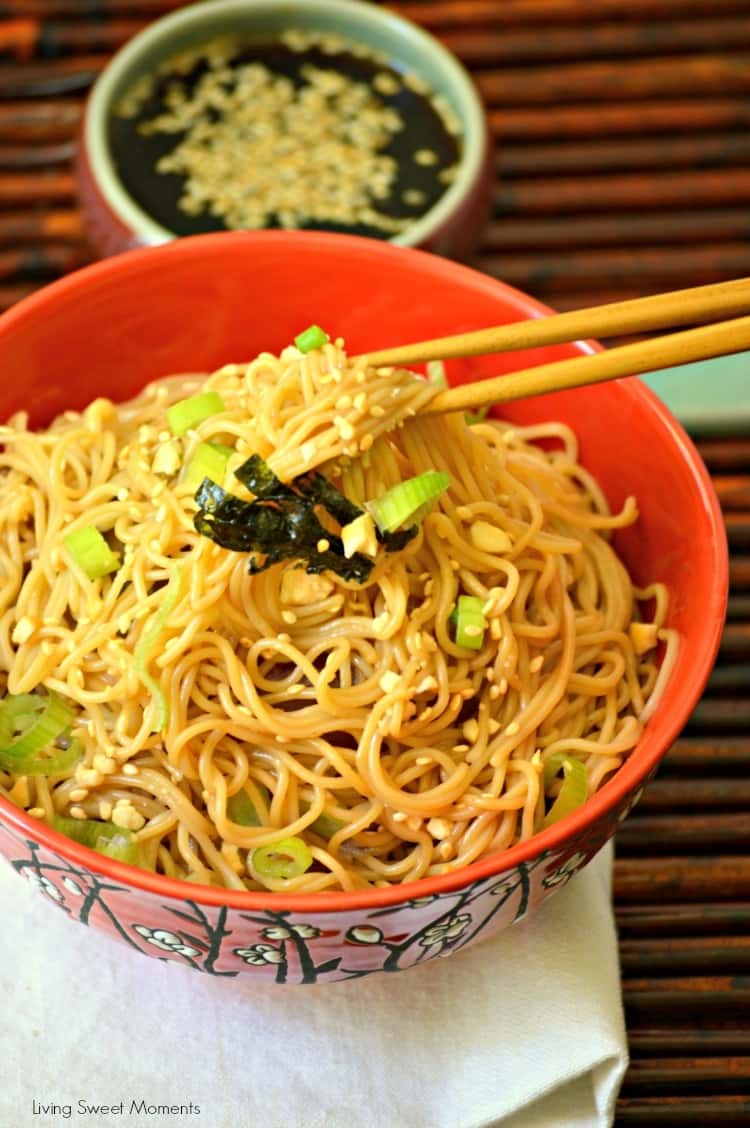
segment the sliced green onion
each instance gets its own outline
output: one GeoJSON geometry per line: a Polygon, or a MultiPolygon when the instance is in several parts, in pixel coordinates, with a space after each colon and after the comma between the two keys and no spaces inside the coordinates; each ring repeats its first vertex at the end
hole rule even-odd
{"type": "Polygon", "coordinates": [[[447,384],[445,368],[443,361],[439,360],[427,361],[426,369],[427,377],[429,383],[434,386],[443,389],[447,389],[447,384]]]}
{"type": "Polygon", "coordinates": [[[119,827],[111,823],[55,816],[52,821],[53,828],[73,840],[102,854],[120,861],[135,865],[139,864],[139,851],[138,842],[131,830],[119,827]]]}
{"type": "Polygon", "coordinates": [[[309,829],[323,838],[328,840],[341,829],[345,824],[324,812],[310,824],[309,829]]]}
{"type": "Polygon", "coordinates": [[[325,331],[317,325],[313,324],[294,338],[294,343],[300,352],[307,353],[316,349],[320,348],[328,342],[329,338],[325,331]]]}
{"type": "Polygon", "coordinates": [[[9,695],[0,700],[0,764],[9,766],[5,770],[16,770],[18,762],[43,751],[66,731],[74,718],[74,712],[65,701],[56,694],[49,693],[44,696],[33,694],[9,695]]]}
{"type": "Polygon", "coordinates": [[[169,704],[158,682],[146,669],[147,662],[163,630],[165,623],[179,596],[182,583],[182,568],[178,565],[175,569],[164,594],[164,600],[161,607],[149,629],[137,644],[134,654],[134,667],[137,675],[152,694],[152,703],[154,710],[154,719],[151,732],[163,731],[167,727],[169,720],[169,704]]]}
{"type": "Polygon", "coordinates": [[[427,471],[397,485],[378,498],[365,504],[381,533],[391,533],[403,526],[417,524],[433,505],[449,487],[451,480],[449,475],[442,471],[427,471]]]}
{"type": "Polygon", "coordinates": [[[278,878],[289,879],[299,876],[307,871],[312,863],[313,859],[309,846],[300,837],[291,837],[277,842],[271,845],[258,847],[253,850],[251,856],[251,866],[259,878],[278,879],[278,878]]]}
{"type": "MultiPolygon", "coordinates": [[[[67,748],[53,749],[51,754],[41,753],[28,756],[13,762],[7,769],[12,771],[18,775],[37,776],[46,776],[50,777],[67,773],[82,757],[83,749],[78,740],[72,740],[67,748]]],[[[5,765],[0,754],[0,767],[5,765]]]]}
{"type": "Polygon", "coordinates": [[[474,413],[465,412],[465,421],[468,426],[472,426],[483,421],[486,417],[489,411],[489,407],[485,406],[474,413]]]}
{"type": "Polygon", "coordinates": [[[588,799],[588,779],[585,767],[581,761],[565,753],[555,753],[546,762],[544,768],[544,782],[545,790],[562,769],[564,775],[563,782],[559,792],[542,823],[543,828],[547,828],[582,805],[588,799]]]}
{"type": "Polygon", "coordinates": [[[174,404],[167,409],[167,417],[170,428],[175,436],[180,436],[196,426],[206,419],[225,410],[225,405],[220,395],[213,391],[209,391],[191,396],[174,404]]]}
{"type": "Polygon", "coordinates": [[[63,538],[65,546],[76,564],[81,568],[89,579],[94,580],[120,568],[120,559],[111,549],[99,530],[91,525],[74,531],[63,538]]]}
{"type": "Polygon", "coordinates": [[[221,484],[225,476],[228,459],[234,452],[233,448],[226,445],[214,442],[202,442],[197,446],[193,455],[185,470],[183,483],[193,490],[197,489],[206,477],[221,484]]]}
{"type": "MultiPolygon", "coordinates": [[[[263,825],[256,807],[246,790],[242,789],[228,799],[226,809],[228,818],[238,825],[255,827],[263,825]]],[[[258,785],[260,790],[270,799],[270,795],[264,787],[258,785]]]]}
{"type": "Polygon", "coordinates": [[[457,606],[455,610],[455,644],[465,649],[480,650],[483,644],[487,621],[483,612],[483,600],[478,597],[463,595],[458,598],[457,606]]]}

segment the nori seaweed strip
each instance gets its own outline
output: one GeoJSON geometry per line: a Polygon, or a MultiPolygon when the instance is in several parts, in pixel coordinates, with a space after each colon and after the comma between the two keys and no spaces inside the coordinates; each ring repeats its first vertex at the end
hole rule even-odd
{"type": "MultiPolygon", "coordinates": [[[[295,496],[302,496],[323,507],[342,527],[361,516],[364,511],[344,495],[323,476],[313,471],[298,477],[289,485],[282,483],[274,474],[266,462],[257,454],[252,456],[235,471],[235,475],[257,498],[282,500],[295,496]]],[[[377,539],[390,551],[399,551],[417,534],[417,525],[391,533],[385,533],[376,528],[377,539]]]]}
{"type": "Polygon", "coordinates": [[[368,578],[374,563],[360,552],[345,558],[342,539],[325,529],[314,512],[314,501],[304,497],[271,477],[253,479],[266,495],[251,502],[237,498],[209,479],[205,479],[194,496],[200,508],[194,519],[195,529],[223,547],[236,551],[262,554],[265,558],[261,564],[254,555],[249,562],[249,571],[254,574],[284,559],[302,558],[308,572],[315,573],[331,570],[346,580],[362,583],[368,578]],[[318,552],[317,543],[324,538],[330,547],[324,552],[318,552]]]}

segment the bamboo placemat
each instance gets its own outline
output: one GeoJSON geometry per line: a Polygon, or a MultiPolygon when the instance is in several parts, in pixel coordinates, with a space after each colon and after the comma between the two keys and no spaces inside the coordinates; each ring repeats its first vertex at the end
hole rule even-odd
{"type": "MultiPolygon", "coordinates": [[[[485,97],[497,149],[495,209],[476,257],[476,265],[562,310],[750,274],[750,0],[416,0],[393,7],[437,34],[472,70],[485,97]]],[[[691,721],[618,837],[615,896],[632,1062],[618,1105],[617,1126],[750,1125],[750,434],[701,444],[722,502],[732,555],[730,608],[718,666],[691,721]]],[[[0,0],[0,309],[87,261],[69,165],[85,92],[114,50],[151,19],[185,4],[181,0],[0,0]]]]}

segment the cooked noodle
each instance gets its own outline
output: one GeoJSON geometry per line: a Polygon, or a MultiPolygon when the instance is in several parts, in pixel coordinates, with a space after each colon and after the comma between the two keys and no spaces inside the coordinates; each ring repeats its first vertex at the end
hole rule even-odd
{"type": "Polygon", "coordinates": [[[463,417],[419,414],[435,388],[408,373],[348,362],[339,342],[303,356],[293,348],[212,374],[159,380],[126,405],[99,398],[82,412],[65,412],[45,431],[30,432],[22,412],[0,430],[0,689],[17,695],[45,688],[75,704],[83,759],[62,777],[0,775],[4,793],[43,820],[59,815],[112,821],[135,831],[142,866],[179,878],[242,889],[331,890],[390,884],[454,870],[536,833],[552,800],[544,787],[543,764],[559,751],[584,763],[591,793],[615,773],[633,749],[674,662],[676,635],[664,627],[668,601],[662,584],[638,592],[609,544],[609,531],[637,520],[633,498],[612,517],[601,490],[577,460],[576,438],[560,423],[518,429],[495,419],[468,425],[463,417]],[[285,482],[316,466],[358,506],[426,469],[447,470],[452,482],[402,552],[378,551],[370,578],[359,585],[329,572],[310,576],[291,560],[251,576],[246,553],[226,550],[196,532],[194,490],[182,484],[176,462],[187,463],[199,442],[211,439],[235,446],[229,471],[257,452],[285,482]],[[63,534],[91,525],[106,533],[123,558],[120,570],[92,582],[63,547],[63,534]],[[253,848],[299,836],[310,846],[314,864],[296,878],[261,876],[252,865],[253,848]],[[200,390],[219,390],[227,408],[175,441],[166,426],[166,407],[200,390]],[[478,651],[456,645],[448,618],[460,593],[481,598],[488,625],[478,651]],[[146,664],[168,702],[168,727],[154,732],[155,697],[133,656],[155,626],[158,634],[146,664]],[[227,800],[244,788],[261,825],[241,825],[227,816],[227,800]],[[482,542],[487,524],[508,534],[507,552],[482,542]],[[159,610],[169,601],[171,610],[159,628],[159,610]]]}

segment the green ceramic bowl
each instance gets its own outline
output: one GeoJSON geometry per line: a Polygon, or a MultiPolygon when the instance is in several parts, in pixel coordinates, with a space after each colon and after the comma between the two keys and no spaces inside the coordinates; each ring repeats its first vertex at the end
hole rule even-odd
{"type": "Polygon", "coordinates": [[[446,100],[462,125],[462,152],[456,177],[435,205],[389,241],[406,246],[418,246],[459,258],[472,251],[490,209],[493,170],[487,123],[481,101],[467,72],[439,42],[414,24],[382,8],[357,0],[211,0],[186,7],[151,24],[116,54],[95,83],[87,104],[80,140],[77,167],[78,191],[89,237],[95,251],[104,256],[140,245],[160,244],[175,238],[175,234],[155,221],[127,192],[117,173],[108,142],[108,127],[113,108],[138,79],[147,75],[171,55],[222,34],[275,35],[291,27],[332,33],[365,45],[387,58],[393,69],[417,75],[446,100]]]}

